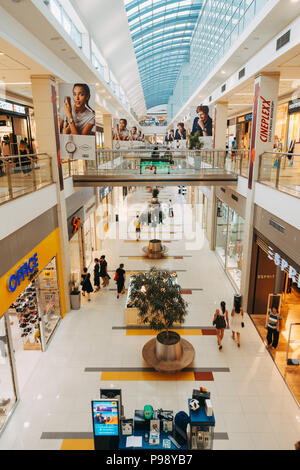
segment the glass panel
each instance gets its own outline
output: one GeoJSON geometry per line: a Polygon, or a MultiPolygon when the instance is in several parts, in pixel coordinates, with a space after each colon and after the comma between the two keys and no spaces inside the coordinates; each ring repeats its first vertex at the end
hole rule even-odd
{"type": "Polygon", "coordinates": [[[54,257],[41,273],[36,281],[37,285],[39,309],[39,313],[42,320],[43,326],[44,338],[47,344],[57,325],[61,317],[60,300],[58,282],[58,275],[57,270],[56,257],[54,257]]]}
{"type": "Polygon", "coordinates": [[[226,252],[227,240],[228,218],[228,206],[221,201],[217,199],[217,216],[216,239],[216,250],[220,257],[225,267],[226,261],[226,252]]]}
{"type": "Polygon", "coordinates": [[[8,417],[11,410],[16,402],[16,395],[13,376],[11,360],[10,353],[8,345],[8,337],[5,322],[4,315],[0,320],[0,432],[3,427],[8,417]]]}
{"type": "Polygon", "coordinates": [[[229,208],[228,230],[227,253],[227,257],[226,264],[228,273],[238,288],[240,289],[243,252],[244,219],[237,214],[233,209],[229,208]]]}

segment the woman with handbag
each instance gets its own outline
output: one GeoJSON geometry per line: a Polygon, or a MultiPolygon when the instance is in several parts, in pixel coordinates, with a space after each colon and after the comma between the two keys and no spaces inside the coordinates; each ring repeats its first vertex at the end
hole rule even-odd
{"type": "Polygon", "coordinates": [[[119,268],[116,271],[114,280],[116,281],[117,285],[117,297],[118,299],[120,294],[124,294],[125,291],[124,288],[126,277],[126,273],[124,269],[124,264],[120,264],[119,268]]]}
{"type": "Polygon", "coordinates": [[[90,279],[90,273],[88,273],[88,269],[86,268],[84,268],[83,273],[81,276],[82,280],[81,282],[82,290],[82,295],[85,296],[85,292],[87,292],[88,301],[90,302],[91,301],[90,297],[90,293],[94,292],[93,291],[93,288],[90,279]]]}
{"type": "Polygon", "coordinates": [[[213,325],[215,325],[217,333],[217,338],[219,349],[220,351],[222,348],[222,340],[224,336],[224,331],[226,327],[229,328],[229,325],[228,312],[226,309],[226,304],[223,300],[220,305],[221,307],[221,311],[217,308],[214,316],[213,325]]]}
{"type": "Polygon", "coordinates": [[[231,317],[232,317],[231,321],[232,339],[235,340],[235,333],[237,336],[237,344],[239,348],[240,346],[240,335],[241,331],[244,326],[243,317],[244,312],[240,301],[235,301],[234,306],[231,313],[231,317]]]}

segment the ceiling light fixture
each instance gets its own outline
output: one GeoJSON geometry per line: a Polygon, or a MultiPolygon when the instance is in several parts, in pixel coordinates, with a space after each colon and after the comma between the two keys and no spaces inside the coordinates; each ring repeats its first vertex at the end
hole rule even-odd
{"type": "Polygon", "coordinates": [[[9,85],[31,85],[31,82],[0,82],[0,85],[6,85],[4,86],[9,85]]]}

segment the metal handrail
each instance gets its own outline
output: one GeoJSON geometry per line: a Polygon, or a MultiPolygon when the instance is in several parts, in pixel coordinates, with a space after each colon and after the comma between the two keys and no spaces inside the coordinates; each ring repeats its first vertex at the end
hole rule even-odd
{"type": "Polygon", "coordinates": [[[32,154],[27,154],[23,155],[19,154],[9,155],[11,156],[1,156],[0,154],[0,159],[6,160],[5,159],[9,160],[13,158],[25,156],[25,157],[29,157],[46,156],[47,158],[51,158],[50,157],[47,153],[36,153],[32,154]]]}
{"type": "Polygon", "coordinates": [[[33,154],[0,156],[0,171],[0,181],[4,182],[4,189],[6,186],[6,195],[0,197],[0,204],[8,202],[8,201],[33,192],[40,188],[53,183],[53,177],[52,158],[46,153],[37,153],[33,154]],[[31,173],[32,178],[28,180],[25,176],[26,173],[31,173]],[[49,162],[46,165],[36,166],[45,161],[49,162]],[[22,190],[20,190],[20,181],[22,186],[22,190]],[[45,168],[47,173],[45,179],[45,168]]]}

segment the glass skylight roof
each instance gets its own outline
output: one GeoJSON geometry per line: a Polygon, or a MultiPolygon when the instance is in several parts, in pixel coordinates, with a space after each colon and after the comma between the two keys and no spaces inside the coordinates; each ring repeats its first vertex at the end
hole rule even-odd
{"type": "Polygon", "coordinates": [[[204,0],[124,0],[127,15],[140,73],[146,104],[148,109],[161,104],[167,104],[170,96],[172,95],[175,84],[182,65],[189,60],[189,55],[191,39],[204,0]]]}

